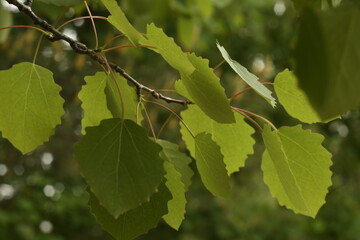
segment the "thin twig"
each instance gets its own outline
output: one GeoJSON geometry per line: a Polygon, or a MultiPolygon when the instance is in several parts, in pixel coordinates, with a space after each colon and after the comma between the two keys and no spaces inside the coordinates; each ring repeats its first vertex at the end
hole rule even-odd
{"type": "Polygon", "coordinates": [[[146,108],[144,104],[142,102],[141,104],[143,107],[147,120],[151,130],[152,134],[154,138],[155,142],[157,142],[157,138],[155,132],[150,118],[146,108]]]}
{"type": "MultiPolygon", "coordinates": [[[[89,16],[84,16],[82,17],[78,17],[67,21],[58,27],[57,30],[59,30],[65,26],[66,25],[72,22],[83,19],[91,19],[91,17],[89,16]]],[[[106,20],[107,22],[107,18],[102,16],[92,16],[92,19],[99,19],[106,20]]]]}
{"type": "Polygon", "coordinates": [[[262,132],[263,130],[261,126],[253,119],[245,113],[241,111],[234,109],[234,110],[243,116],[248,120],[262,132]]]}
{"type": "Polygon", "coordinates": [[[95,23],[90,9],[86,1],[87,0],[84,0],[84,3],[89,14],[93,28],[94,32],[96,45],[95,49],[98,49],[99,44],[97,31],[95,23]]]}
{"type": "Polygon", "coordinates": [[[169,108],[157,102],[146,100],[144,100],[144,102],[153,103],[151,104],[157,105],[165,109],[170,112],[178,118],[179,120],[185,127],[194,139],[195,137],[195,136],[191,130],[188,126],[179,115],[169,108]]]}
{"type": "MultiPolygon", "coordinates": [[[[246,88],[235,94],[231,97],[231,100],[233,100],[242,94],[248,91],[253,90],[253,88],[249,87],[247,88],[246,88]]],[[[270,82],[264,82],[260,84],[267,85],[274,85],[274,83],[270,82]]]]}
{"type": "MultiPolygon", "coordinates": [[[[53,42],[63,40],[69,43],[75,53],[88,55],[92,59],[102,65],[106,64],[103,58],[98,55],[96,51],[88,48],[85,44],[73,39],[70,37],[62,33],[46,21],[35,14],[30,7],[21,2],[17,0],[5,0],[10,4],[16,6],[19,10],[21,12],[25,14],[31,18],[35,24],[39,26],[45,30],[44,32],[48,31],[49,32],[46,36],[47,39],[53,42]]],[[[119,66],[112,62],[108,62],[108,64],[113,71],[117,72],[128,81],[133,84],[136,88],[138,94],[140,95],[142,91],[149,92],[154,98],[163,100],[169,103],[174,103],[184,105],[191,104],[192,102],[188,100],[176,99],[165,96],[146,86],[142,84],[129,75],[126,71],[119,66]]]]}

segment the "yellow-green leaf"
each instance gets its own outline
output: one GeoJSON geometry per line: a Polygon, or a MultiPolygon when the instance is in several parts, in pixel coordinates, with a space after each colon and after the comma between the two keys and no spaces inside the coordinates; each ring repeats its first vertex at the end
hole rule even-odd
{"type": "Polygon", "coordinates": [[[278,199],[279,203],[297,213],[312,217],[315,217],[321,206],[325,203],[325,199],[328,189],[331,185],[331,172],[329,168],[331,165],[331,154],[322,146],[323,136],[313,133],[309,130],[303,130],[300,125],[292,127],[283,127],[276,131],[271,131],[270,125],[265,125],[263,133],[263,137],[266,149],[263,155],[262,168],[265,183],[268,185],[273,196],[278,199]]]}
{"type": "Polygon", "coordinates": [[[112,118],[112,113],[108,110],[107,105],[105,90],[107,83],[108,75],[102,72],[98,72],[93,76],[89,76],[85,77],[86,85],[82,87],[81,91],[79,93],[79,98],[82,102],[82,107],[84,111],[84,117],[82,120],[82,133],[85,134],[85,128],[92,126],[98,126],[102,120],[112,118]]]}
{"type": "Polygon", "coordinates": [[[111,14],[112,15],[108,17],[108,21],[116,28],[122,33],[126,35],[127,38],[131,41],[133,45],[137,46],[141,43],[139,42],[144,38],[141,33],[138,32],[131,24],[118,4],[115,0],[101,0],[102,2],[111,14]]]}
{"type": "MultiPolygon", "coordinates": [[[[224,161],[228,174],[229,175],[239,170],[239,168],[244,166],[248,155],[253,154],[253,146],[255,142],[251,135],[254,134],[254,129],[247,124],[244,120],[244,117],[239,114],[235,115],[236,122],[231,124],[221,124],[216,122],[208,117],[196,106],[192,105],[186,110],[181,113],[183,120],[195,135],[204,132],[211,134],[213,140],[220,148],[221,152],[224,157],[224,161]]],[[[195,156],[195,146],[193,137],[190,134],[185,127],[181,126],[181,131],[182,137],[186,144],[191,154],[195,156]]]]}
{"type": "Polygon", "coordinates": [[[303,90],[298,87],[298,80],[292,71],[285,70],[278,74],[275,79],[274,84],[275,91],[280,102],[288,113],[293,117],[296,118],[305,123],[328,122],[329,120],[324,121],[320,118],[318,114],[314,109],[303,90]]]}
{"type": "Polygon", "coordinates": [[[59,94],[61,89],[54,81],[52,72],[40,66],[28,62],[24,62],[13,66],[11,69],[0,71],[0,98],[2,102],[0,105],[0,130],[3,136],[9,140],[14,146],[24,153],[30,152],[47,140],[54,132],[55,126],[61,123],[61,117],[64,113],[63,106],[64,101],[59,94]]]}

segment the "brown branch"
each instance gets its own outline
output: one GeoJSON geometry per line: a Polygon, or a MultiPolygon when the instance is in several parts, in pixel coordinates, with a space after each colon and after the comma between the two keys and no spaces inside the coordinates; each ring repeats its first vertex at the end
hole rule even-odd
{"type": "MultiPolygon", "coordinates": [[[[31,18],[35,24],[39,26],[48,32],[46,36],[47,39],[53,42],[61,40],[66,41],[76,53],[88,55],[93,60],[104,66],[106,65],[105,61],[97,53],[97,52],[89,48],[84,44],[78,41],[73,39],[66,35],[62,33],[46,21],[38,16],[32,11],[31,6],[32,1],[26,1],[26,3],[23,3],[17,0],[5,0],[10,4],[15,5],[19,10],[21,12],[25,14],[31,18]]],[[[110,62],[108,64],[112,69],[134,85],[140,97],[141,91],[145,91],[151,94],[154,98],[163,100],[169,103],[175,103],[183,105],[191,104],[191,101],[188,100],[176,99],[165,96],[146,86],[142,84],[129,75],[126,71],[119,66],[114,63],[110,62]]]]}

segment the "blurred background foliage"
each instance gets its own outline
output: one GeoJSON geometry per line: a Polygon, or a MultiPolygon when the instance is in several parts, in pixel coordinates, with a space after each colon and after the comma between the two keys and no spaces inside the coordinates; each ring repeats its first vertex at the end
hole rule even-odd
{"type": "MultiPolygon", "coordinates": [[[[258,143],[254,147],[256,153],[247,160],[246,167],[232,177],[233,199],[229,200],[212,197],[201,184],[197,174],[193,179],[193,183],[187,195],[188,202],[186,218],[178,233],[163,223],[139,239],[172,239],[191,240],[214,239],[260,239],[346,239],[360,239],[360,111],[352,111],[339,120],[326,124],[305,127],[326,135],[325,145],[333,155],[333,184],[326,199],[327,203],[321,209],[316,219],[298,215],[278,205],[263,182],[260,168],[261,156],[264,149],[258,132],[254,136],[258,143]]],[[[68,46],[62,42],[50,43],[43,39],[36,62],[54,72],[56,82],[64,88],[61,94],[66,101],[64,106],[65,110],[61,125],[56,128],[56,133],[48,142],[31,153],[22,156],[7,140],[0,137],[0,239],[28,240],[113,239],[100,229],[88,210],[85,185],[73,156],[73,145],[81,136],[81,103],[76,96],[84,82],[83,77],[102,70],[87,58],[73,53],[68,46]]],[[[154,22],[186,50],[210,59],[211,66],[215,66],[222,60],[215,43],[219,41],[231,53],[232,57],[250,69],[264,81],[272,81],[276,73],[286,68],[291,68],[291,48],[296,36],[298,14],[291,1],[278,0],[120,0],[120,4],[134,25],[143,32],[147,23],[154,22]]],[[[180,77],[158,56],[150,51],[142,49],[118,49],[107,53],[108,58],[122,66],[135,78],[153,88],[162,89],[173,89],[174,81],[180,77]]],[[[24,61],[32,61],[40,33],[30,29],[13,29],[6,40],[0,44],[0,69],[8,69],[14,64],[24,61]]],[[[296,120],[290,118],[281,106],[274,110],[254,93],[248,92],[237,99],[233,104],[267,117],[278,126],[299,124],[296,120]]],[[[84,4],[67,9],[34,1],[34,11],[53,24],[63,12],[57,26],[73,18],[87,15],[84,4]]],[[[96,46],[90,20],[79,20],[65,26],[62,31],[84,42],[90,46],[96,46]]],[[[216,70],[229,97],[247,86],[224,64],[216,70]]],[[[181,141],[177,119],[171,119],[160,136],[176,143],[185,151],[185,146],[181,141]]],[[[101,44],[105,43],[118,34],[108,23],[102,20],[95,20],[101,44]]],[[[154,106],[147,106],[155,129],[157,133],[170,114],[154,106]]],[[[13,13],[13,24],[30,24],[29,19],[1,1],[2,6],[13,13]]],[[[96,1],[88,1],[94,15],[107,16],[106,10],[96,1]]],[[[126,40],[122,38],[113,42],[111,46],[126,44],[126,40]]],[[[180,111],[182,107],[169,105],[173,109],[180,111]]],[[[330,1],[317,1],[322,3],[330,1]]]]}

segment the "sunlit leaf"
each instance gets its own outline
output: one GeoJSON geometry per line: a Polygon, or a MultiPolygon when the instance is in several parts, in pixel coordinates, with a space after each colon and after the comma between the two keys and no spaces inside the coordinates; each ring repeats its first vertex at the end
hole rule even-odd
{"type": "MultiPolygon", "coordinates": [[[[244,120],[244,117],[239,114],[235,115],[236,122],[231,124],[221,124],[214,121],[208,117],[196,106],[193,105],[188,107],[188,109],[182,112],[181,115],[184,121],[195,135],[196,135],[202,132],[210,133],[214,142],[220,147],[221,152],[224,157],[224,163],[226,164],[226,168],[229,175],[238,171],[240,167],[243,167],[248,156],[253,153],[253,146],[255,142],[251,135],[254,134],[254,129],[247,124],[244,120]]],[[[195,156],[195,146],[193,138],[185,127],[181,125],[181,131],[182,137],[186,144],[191,154],[195,156]]]]}
{"type": "Polygon", "coordinates": [[[126,35],[126,36],[134,45],[138,46],[140,42],[140,41],[145,38],[134,28],[126,17],[124,13],[119,6],[116,0],[101,0],[107,9],[111,14],[112,15],[108,17],[108,21],[116,28],[122,33],[126,35]]]}
{"type": "MultiPolygon", "coordinates": [[[[169,190],[165,186],[165,184],[161,184],[158,191],[151,196],[150,201],[145,203],[140,206],[121,215],[117,218],[115,218],[103,207],[101,205],[95,195],[91,192],[89,192],[90,196],[89,204],[92,212],[95,216],[99,224],[117,240],[131,240],[140,235],[147,233],[150,229],[155,228],[160,220],[167,212],[167,204],[171,197],[169,190]]],[[[113,202],[117,202],[115,198],[113,202]]]]}
{"type": "MultiPolygon", "coordinates": [[[[122,118],[132,120],[136,123],[136,110],[138,102],[138,98],[136,92],[136,90],[128,85],[126,80],[118,74],[116,74],[116,84],[113,78],[109,75],[107,81],[107,85],[105,90],[108,108],[111,112],[114,118],[122,118]],[[122,108],[124,108],[124,116],[122,113],[122,108]],[[121,100],[125,103],[122,105],[121,100]],[[120,97],[119,90],[121,94],[120,97]]],[[[139,122],[143,121],[142,120],[142,116],[139,111],[138,118],[139,122]]]]}
{"type": "Polygon", "coordinates": [[[168,64],[178,71],[188,75],[192,73],[196,69],[191,63],[187,57],[187,56],[181,49],[174,41],[174,39],[169,37],[165,34],[161,28],[157,28],[154,24],[147,25],[147,36],[148,40],[143,41],[143,43],[154,46],[156,47],[156,51],[168,62],[168,64]]]}
{"type": "Polygon", "coordinates": [[[64,113],[63,106],[64,100],[60,97],[59,93],[61,89],[54,81],[52,72],[35,64],[25,62],[13,66],[11,69],[0,71],[0,98],[2,102],[0,105],[0,130],[3,136],[9,140],[14,146],[24,153],[30,152],[47,140],[54,132],[55,126],[61,123],[61,117],[64,113]]]}
{"type": "Polygon", "coordinates": [[[230,197],[230,188],[229,177],[227,173],[225,165],[223,161],[223,155],[221,154],[219,146],[213,141],[210,134],[201,133],[195,136],[195,156],[197,168],[201,177],[202,181],[207,189],[216,196],[219,196],[227,198],[230,197]]]}
{"type": "Polygon", "coordinates": [[[360,55],[360,13],[360,8],[356,5],[348,4],[326,11],[316,11],[313,9],[307,8],[302,11],[299,34],[295,51],[295,72],[298,77],[300,85],[308,96],[314,108],[323,120],[330,119],[351,109],[356,109],[360,104],[360,97],[359,93],[360,85],[360,73],[359,69],[360,55]]]}
{"type": "Polygon", "coordinates": [[[317,113],[312,106],[303,90],[298,87],[298,81],[295,75],[290,70],[285,70],[277,75],[274,82],[274,88],[280,103],[284,106],[285,110],[293,117],[298,119],[303,122],[307,123],[326,122],[321,120],[317,113]]]}
{"type": "Polygon", "coordinates": [[[236,61],[231,59],[231,58],[225,48],[218,43],[217,42],[217,46],[221,53],[223,57],[226,61],[237,74],[252,88],[261,96],[267,101],[274,107],[276,106],[276,101],[274,97],[272,97],[272,92],[262,84],[259,80],[257,76],[249,72],[246,68],[236,61]]]}
{"type": "Polygon", "coordinates": [[[107,105],[105,90],[107,83],[108,75],[102,72],[98,72],[93,76],[89,76],[85,77],[86,85],[82,87],[81,91],[79,93],[79,98],[82,102],[82,107],[84,111],[84,117],[82,120],[82,133],[85,134],[85,128],[92,126],[98,126],[103,119],[107,119],[112,118],[112,113],[108,110],[107,105]]]}
{"type": "Polygon", "coordinates": [[[263,132],[263,137],[266,149],[263,155],[262,168],[265,183],[268,185],[273,196],[278,199],[279,203],[297,213],[312,217],[315,217],[319,209],[325,202],[325,197],[331,184],[331,172],[329,168],[331,165],[331,155],[321,144],[324,138],[321,135],[313,133],[309,130],[303,130],[300,125],[292,127],[283,127],[276,131],[271,131],[270,126],[266,125],[263,132]]]}
{"type": "Polygon", "coordinates": [[[148,138],[146,130],[129,120],[109,119],[101,122],[100,126],[94,127],[90,127],[86,129],[86,135],[75,145],[75,156],[79,163],[81,170],[91,189],[103,206],[116,218],[125,212],[138,207],[141,204],[149,200],[150,196],[158,190],[158,187],[164,175],[163,160],[159,157],[160,147],[148,138]]]}

